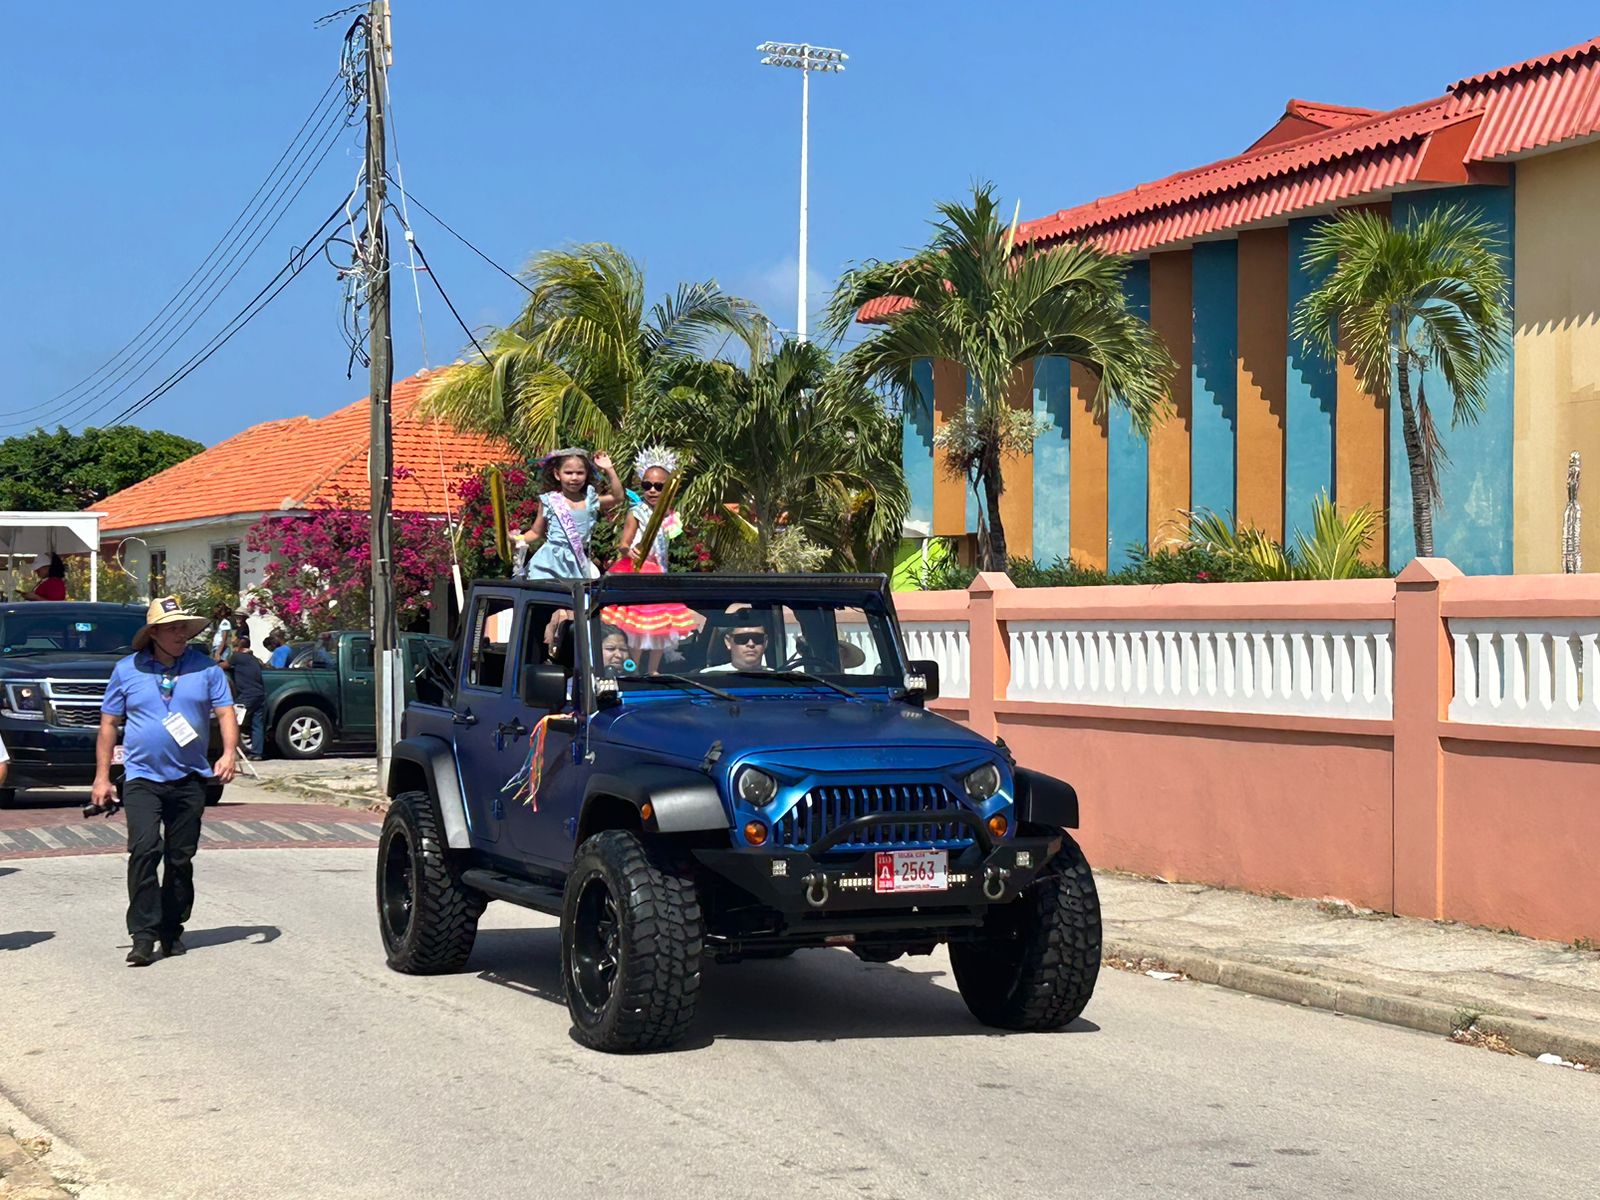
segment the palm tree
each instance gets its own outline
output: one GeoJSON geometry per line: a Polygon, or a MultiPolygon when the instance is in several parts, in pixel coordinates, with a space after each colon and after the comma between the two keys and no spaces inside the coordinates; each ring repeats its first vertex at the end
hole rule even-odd
{"type": "Polygon", "coordinates": [[[643,274],[638,264],[617,247],[601,243],[536,254],[522,274],[530,291],[520,316],[509,326],[488,333],[482,353],[448,371],[428,392],[428,411],[459,428],[502,437],[523,452],[545,451],[568,440],[603,449],[615,442],[631,407],[669,389],[675,371],[696,360],[708,336],[740,329],[747,317],[748,305],[723,293],[714,282],[680,285],[676,292],[646,311],[643,274]]]}
{"type": "MultiPolygon", "coordinates": [[[[910,500],[901,466],[899,429],[874,392],[835,371],[828,351],[818,344],[776,339],[770,322],[755,317],[739,340],[746,364],[720,360],[686,372],[681,384],[641,416],[643,436],[668,441],[686,451],[685,490],[676,500],[684,513],[711,513],[747,547],[742,556],[762,568],[813,561],[797,550],[805,545],[818,564],[862,568],[896,542],[910,500]]],[[[725,552],[734,539],[723,538],[725,552]]]]}
{"type": "Polygon", "coordinates": [[[1111,398],[1127,407],[1137,429],[1146,434],[1163,411],[1172,360],[1148,325],[1127,309],[1122,288],[1124,261],[1077,243],[1016,251],[1014,224],[1009,230],[1000,217],[992,185],[976,185],[970,203],[942,202],[929,244],[904,262],[869,262],[845,273],[830,303],[827,324],[834,338],[842,337],[866,302],[891,298],[909,301],[843,358],[844,366],[855,379],[910,394],[912,369],[918,360],[943,358],[963,365],[975,397],[962,418],[946,424],[939,443],[949,469],[965,477],[980,501],[979,553],[985,569],[1004,570],[1008,550],[999,502],[1004,491],[1003,456],[1030,450],[1041,429],[1030,413],[1009,407],[1006,394],[1018,366],[1039,355],[1060,355],[1094,369],[1101,377],[1094,404],[1101,415],[1111,398]]]}
{"type": "Polygon", "coordinates": [[[1325,281],[1302,300],[1295,314],[1294,333],[1331,356],[1341,350],[1353,363],[1374,396],[1389,398],[1391,370],[1396,378],[1410,479],[1416,552],[1420,557],[1433,555],[1433,508],[1440,498],[1440,468],[1448,462],[1425,393],[1425,374],[1430,365],[1438,370],[1453,397],[1451,425],[1475,422],[1484,409],[1491,375],[1507,359],[1509,284],[1492,228],[1459,205],[1450,205],[1398,227],[1387,216],[1360,210],[1345,212],[1320,227],[1310,238],[1302,261],[1309,271],[1329,271],[1325,281]],[[1415,398],[1411,386],[1413,370],[1418,377],[1415,398]]]}

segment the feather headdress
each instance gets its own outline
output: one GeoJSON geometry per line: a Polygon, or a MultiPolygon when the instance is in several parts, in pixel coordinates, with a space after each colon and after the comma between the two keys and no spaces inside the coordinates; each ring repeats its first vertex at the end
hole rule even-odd
{"type": "Polygon", "coordinates": [[[649,470],[658,468],[675,475],[680,461],[677,452],[662,445],[652,445],[640,449],[635,459],[635,470],[641,477],[649,470]]]}

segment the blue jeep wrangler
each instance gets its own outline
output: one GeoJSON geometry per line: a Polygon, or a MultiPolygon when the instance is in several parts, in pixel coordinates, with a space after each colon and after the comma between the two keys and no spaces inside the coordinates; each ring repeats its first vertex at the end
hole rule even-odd
{"type": "Polygon", "coordinates": [[[635,1051],[669,1046],[687,1031],[694,1014],[703,961],[782,957],[802,947],[844,946],[869,963],[948,946],[959,993],[980,1022],[1010,1030],[1053,1030],[1075,1020],[1091,997],[1099,967],[1102,929],[1090,867],[1067,830],[1077,826],[1077,798],[1070,785],[1016,765],[1005,748],[923,708],[939,689],[935,663],[907,661],[886,580],[878,575],[609,575],[595,581],[475,582],[454,649],[419,686],[393,759],[377,866],[378,917],[389,966],[410,974],[453,972],[467,964],[484,905],[497,898],[560,917],[564,991],[579,1040],[602,1051],[635,1051]],[[685,630],[676,645],[655,648],[639,631],[657,627],[685,630]]]}

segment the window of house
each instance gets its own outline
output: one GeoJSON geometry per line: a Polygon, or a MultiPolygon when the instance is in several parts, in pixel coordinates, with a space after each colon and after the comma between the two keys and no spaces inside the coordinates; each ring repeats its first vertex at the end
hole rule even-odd
{"type": "Polygon", "coordinates": [[[210,563],[214,571],[225,576],[233,589],[237,591],[240,585],[241,571],[241,546],[237,541],[210,546],[210,563]]]}
{"type": "Polygon", "coordinates": [[[514,600],[509,597],[484,596],[479,598],[474,608],[469,634],[471,647],[466,682],[468,686],[489,689],[501,689],[505,682],[508,646],[514,612],[514,600]]]}
{"type": "Polygon", "coordinates": [[[148,579],[149,595],[153,598],[166,594],[167,584],[167,555],[164,549],[152,549],[149,553],[149,562],[148,579]]]}

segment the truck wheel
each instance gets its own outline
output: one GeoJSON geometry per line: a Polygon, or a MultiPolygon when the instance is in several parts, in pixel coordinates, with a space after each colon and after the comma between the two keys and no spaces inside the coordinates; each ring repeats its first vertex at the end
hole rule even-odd
{"type": "Polygon", "coordinates": [[[478,920],[487,904],[485,896],[461,883],[449,856],[430,795],[423,792],[405,792],[393,799],[382,827],[378,848],[377,895],[379,925],[389,967],[406,974],[439,974],[461,970],[472,953],[478,920]]]}
{"type": "Polygon", "coordinates": [[[331,723],[323,711],[310,705],[289,709],[276,723],[275,742],[279,750],[285,757],[304,760],[322,757],[332,739],[331,723]]]}
{"type": "Polygon", "coordinates": [[[1079,1016],[1093,994],[1101,960],[1101,923],[1098,899],[1089,865],[1075,842],[1067,836],[1062,849],[1024,893],[1010,903],[992,908],[985,921],[982,941],[951,943],[950,956],[959,992],[974,1016],[986,1025],[1021,1031],[1061,1029],[1079,1016]]]}
{"type": "Polygon", "coordinates": [[[610,1052],[629,1052],[665,1048],[684,1036],[693,1018],[701,977],[703,918],[691,871],[658,845],[646,843],[629,830],[606,830],[588,839],[579,849],[566,884],[561,928],[564,989],[578,1039],[590,1048],[610,1052]]]}

